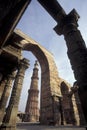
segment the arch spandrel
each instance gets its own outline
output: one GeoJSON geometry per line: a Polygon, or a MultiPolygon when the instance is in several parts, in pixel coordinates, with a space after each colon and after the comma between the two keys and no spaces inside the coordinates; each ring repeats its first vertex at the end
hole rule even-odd
{"type": "Polygon", "coordinates": [[[18,36],[20,40],[18,41],[16,42],[18,42],[23,46],[23,50],[30,51],[35,55],[39,62],[41,67],[41,116],[42,120],[46,120],[45,121],[47,120],[43,118],[45,118],[50,119],[53,115],[52,110],[53,112],[52,107],[52,96],[54,95],[59,96],[61,95],[60,88],[60,84],[58,74],[57,68],[54,61],[53,56],[52,54],[39,44],[38,43],[27,36],[20,31],[18,30],[15,31],[15,32],[18,36]],[[49,111],[48,111],[45,109],[49,109],[49,111]]]}

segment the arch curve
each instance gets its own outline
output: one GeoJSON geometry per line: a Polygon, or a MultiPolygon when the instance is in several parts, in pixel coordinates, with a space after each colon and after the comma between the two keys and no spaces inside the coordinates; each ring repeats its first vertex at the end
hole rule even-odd
{"type": "Polygon", "coordinates": [[[20,31],[18,30],[15,31],[16,35],[16,36],[21,37],[17,39],[17,43],[18,41],[22,46],[23,50],[30,51],[35,55],[38,60],[40,64],[41,68],[41,101],[40,99],[41,103],[40,105],[41,107],[40,113],[41,119],[41,123],[45,123],[45,124],[49,122],[49,120],[53,120],[54,113],[53,112],[53,107],[52,96],[54,95],[59,96],[61,95],[60,88],[60,77],[59,79],[57,68],[54,61],[53,55],[43,47],[35,41],[30,38],[20,31]],[[21,40],[18,40],[19,39],[21,40]]]}
{"type": "Polygon", "coordinates": [[[49,70],[49,64],[47,58],[39,46],[38,48],[38,45],[33,45],[32,43],[28,43],[23,46],[23,50],[30,51],[33,53],[33,54],[38,60],[40,64],[42,73],[47,71],[46,70],[46,69],[49,70]]]}

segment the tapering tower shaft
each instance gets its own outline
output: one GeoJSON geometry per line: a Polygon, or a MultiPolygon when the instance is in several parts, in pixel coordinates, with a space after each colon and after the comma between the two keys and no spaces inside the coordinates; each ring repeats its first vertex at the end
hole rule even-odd
{"type": "Polygon", "coordinates": [[[39,121],[39,115],[38,100],[39,93],[38,86],[38,78],[39,80],[38,75],[38,65],[37,60],[34,65],[33,73],[31,79],[31,83],[30,88],[28,92],[28,97],[26,105],[25,114],[26,112],[25,121],[31,122],[35,122],[39,121]]]}

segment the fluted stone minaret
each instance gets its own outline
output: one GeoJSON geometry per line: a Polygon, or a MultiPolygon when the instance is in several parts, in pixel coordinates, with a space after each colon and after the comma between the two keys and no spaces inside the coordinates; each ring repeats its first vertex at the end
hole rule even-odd
{"type": "Polygon", "coordinates": [[[24,120],[28,122],[35,122],[39,121],[39,114],[38,99],[39,94],[38,85],[38,78],[39,80],[38,75],[38,63],[39,62],[35,61],[33,72],[31,79],[31,83],[30,88],[28,91],[28,96],[26,105],[25,114],[25,119],[24,120]]]}

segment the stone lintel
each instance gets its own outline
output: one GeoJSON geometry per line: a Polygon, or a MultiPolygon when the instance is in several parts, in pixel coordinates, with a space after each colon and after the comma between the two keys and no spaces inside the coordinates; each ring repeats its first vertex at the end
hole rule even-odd
{"type": "Polygon", "coordinates": [[[59,22],[61,18],[62,19],[66,14],[64,10],[61,6],[57,0],[38,0],[39,2],[47,11],[55,20],[59,22]]]}
{"type": "Polygon", "coordinates": [[[26,8],[29,4],[31,0],[25,0],[23,1],[19,0],[21,1],[15,0],[15,4],[13,1],[10,0],[5,3],[1,1],[0,4],[0,9],[1,7],[0,13],[2,14],[3,11],[3,15],[1,16],[0,25],[1,23],[0,30],[1,30],[0,33],[0,43],[1,47],[3,47],[5,43],[8,39],[12,33],[15,27],[19,21],[24,12],[26,8]],[[7,21],[9,22],[4,22],[7,21]]]}

